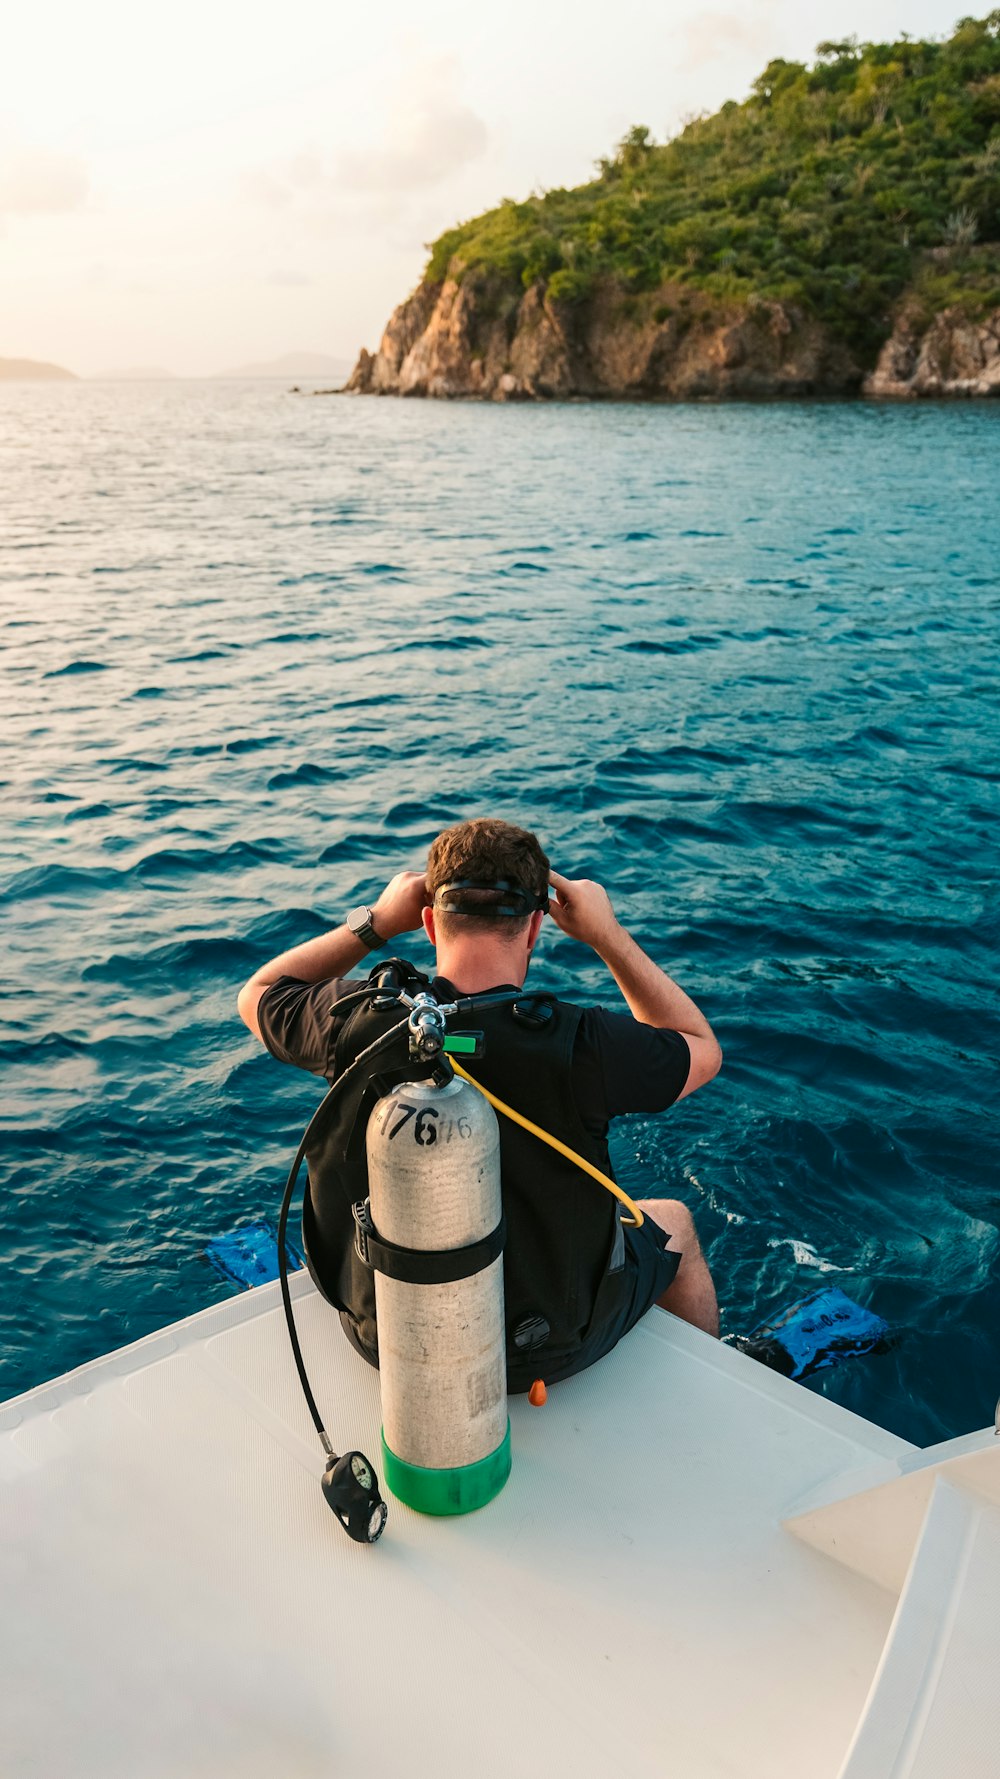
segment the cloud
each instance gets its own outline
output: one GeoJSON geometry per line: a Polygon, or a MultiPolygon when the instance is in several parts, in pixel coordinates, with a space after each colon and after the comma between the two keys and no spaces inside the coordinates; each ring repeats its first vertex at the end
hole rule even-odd
{"type": "Polygon", "coordinates": [[[274,211],[295,211],[316,217],[362,214],[385,221],[401,215],[410,200],[448,180],[486,152],[490,139],[486,124],[460,97],[458,64],[452,56],[420,64],[398,81],[383,130],[366,146],[324,151],[312,144],[286,160],[245,174],[242,188],[253,202],[274,211]]]}
{"type": "Polygon", "coordinates": [[[396,105],[380,140],[367,148],[343,150],[336,163],[336,176],[340,187],[362,193],[408,193],[436,185],[485,153],[490,133],[480,117],[460,99],[457,63],[450,57],[426,64],[402,85],[396,105]]]}
{"type": "Polygon", "coordinates": [[[770,55],[774,40],[773,5],[773,0],[759,8],[753,18],[731,11],[705,11],[688,20],[681,31],[682,49],[680,65],[685,71],[693,71],[741,53],[770,55]]]}
{"type": "Polygon", "coordinates": [[[68,213],[81,207],[87,197],[89,182],[85,165],[76,158],[57,152],[7,141],[0,141],[0,216],[68,213]]]}

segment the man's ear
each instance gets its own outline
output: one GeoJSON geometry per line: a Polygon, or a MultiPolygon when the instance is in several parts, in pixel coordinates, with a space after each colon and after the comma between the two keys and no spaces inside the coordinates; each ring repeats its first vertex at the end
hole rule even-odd
{"type": "Polygon", "coordinates": [[[434,914],[432,906],[426,904],[421,911],[422,924],[425,932],[432,945],[436,945],[434,914]]]}
{"type": "Polygon", "coordinates": [[[539,936],[544,916],[544,911],[538,910],[533,913],[530,920],[528,931],[528,948],[529,954],[534,948],[539,936]]]}

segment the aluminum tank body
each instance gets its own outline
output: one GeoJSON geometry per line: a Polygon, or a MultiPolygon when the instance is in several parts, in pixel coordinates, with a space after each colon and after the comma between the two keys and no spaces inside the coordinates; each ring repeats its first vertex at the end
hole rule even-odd
{"type": "MultiPolygon", "coordinates": [[[[458,1514],[484,1504],[500,1490],[510,1471],[510,1438],[507,1412],[502,1254],[470,1276],[443,1285],[408,1282],[374,1271],[383,1419],[382,1442],[386,1483],[401,1500],[429,1514],[458,1514]]],[[[371,1219],[380,1239],[406,1249],[437,1251],[464,1248],[493,1234],[501,1219],[499,1131],[493,1107],[473,1088],[456,1077],[441,1088],[427,1082],[402,1084],[376,1104],[368,1124],[367,1145],[371,1219]]]]}

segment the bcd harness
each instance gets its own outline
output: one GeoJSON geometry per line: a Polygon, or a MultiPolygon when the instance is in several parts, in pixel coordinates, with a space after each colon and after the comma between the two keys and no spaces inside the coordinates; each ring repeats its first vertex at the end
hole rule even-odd
{"type": "MultiPolygon", "coordinates": [[[[623,1232],[617,1206],[608,1193],[588,1181],[577,1165],[507,1118],[501,1117],[501,1178],[505,1222],[504,1269],[508,1390],[525,1391],[542,1370],[551,1382],[575,1369],[574,1358],[619,1316],[627,1286],[623,1232]]],[[[303,1217],[304,1242],[314,1281],[339,1311],[351,1342],[373,1363],[378,1363],[372,1254],[365,1259],[353,1208],[367,1198],[366,1130],[371,1112],[380,1097],[403,1081],[430,1075],[432,1067],[413,1062],[403,1033],[332,1104],[329,1116],[318,1121],[305,1151],[310,1176],[303,1217]]],[[[574,1094],[572,1057],[583,1011],[550,995],[510,992],[494,1003],[476,997],[476,1052],[469,1077],[531,1120],[605,1175],[612,1173],[606,1144],[583,1124],[574,1094]]],[[[393,992],[425,993],[432,984],[404,960],[393,959],[373,969],[368,983],[387,989],[355,1005],[336,1032],[326,1071],[329,1080],[338,1079],[363,1052],[399,1022],[399,1008],[393,992]]]]}

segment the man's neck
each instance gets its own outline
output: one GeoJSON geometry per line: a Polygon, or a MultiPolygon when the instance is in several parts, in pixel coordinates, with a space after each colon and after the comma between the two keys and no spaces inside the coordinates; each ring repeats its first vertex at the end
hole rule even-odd
{"type": "Polygon", "coordinates": [[[523,986],[530,955],[522,944],[484,938],[438,945],[436,953],[436,972],[463,994],[476,994],[501,985],[523,986]]]}

